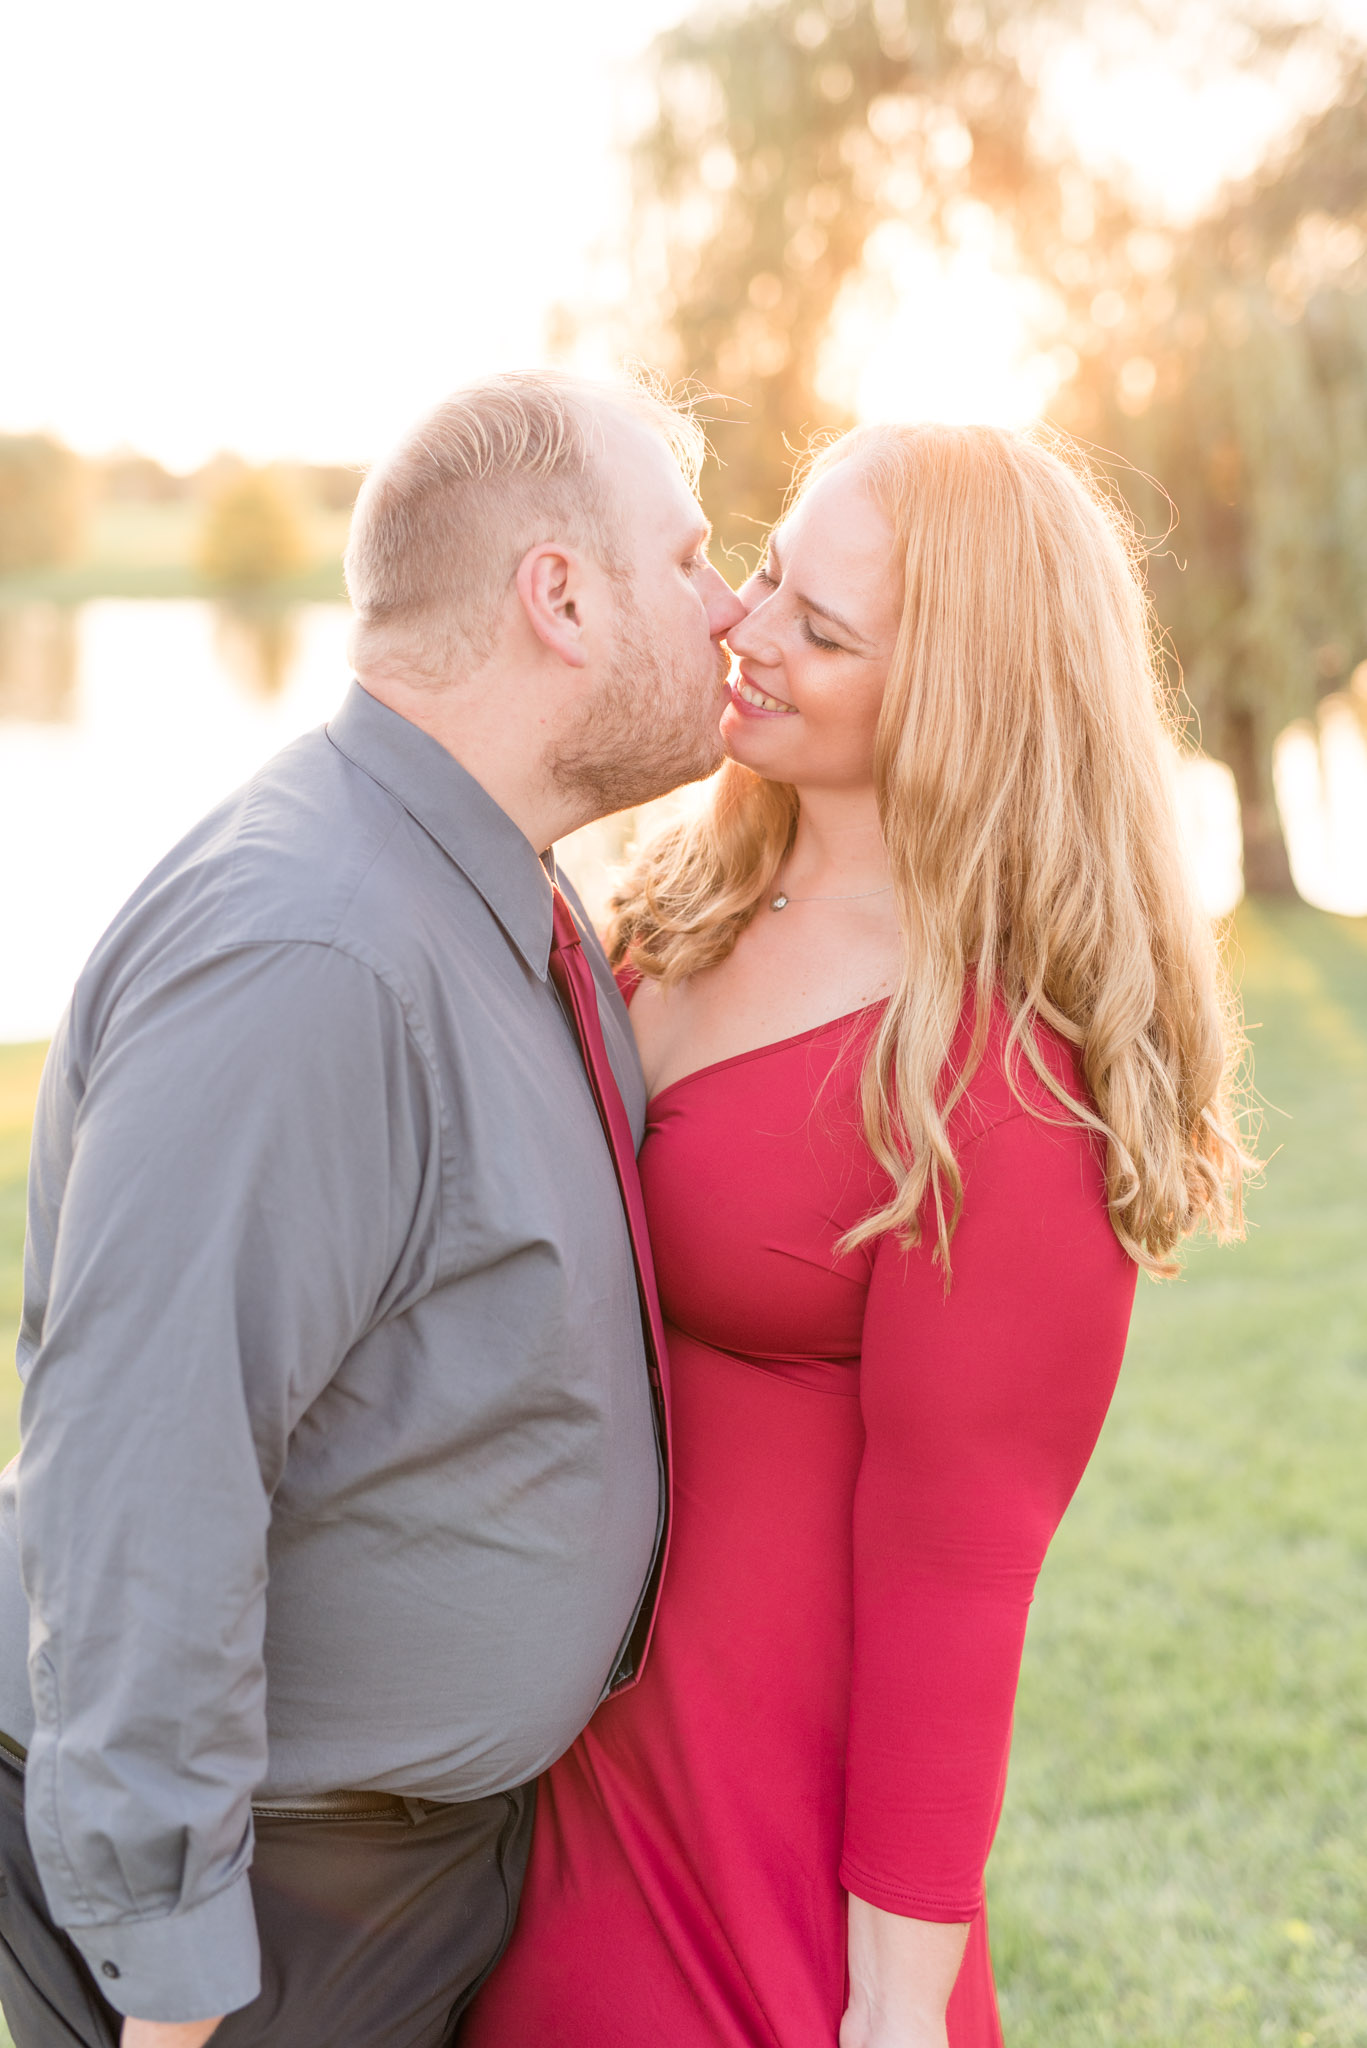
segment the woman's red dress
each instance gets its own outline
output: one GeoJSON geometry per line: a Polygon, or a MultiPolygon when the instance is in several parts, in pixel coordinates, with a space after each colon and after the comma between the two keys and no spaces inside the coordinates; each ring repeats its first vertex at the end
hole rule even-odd
{"type": "MultiPolygon", "coordinates": [[[[1049,1120],[1030,1114],[1008,1087],[1002,1019],[951,1125],[965,1186],[948,1291],[929,1244],[907,1254],[890,1238],[838,1255],[840,1236],[883,1198],[887,1184],[862,1138],[857,1082],[876,1009],[709,1066],[663,1089],[652,1101],[640,1163],[669,1338],[674,1485],[670,1554],[652,1648],[641,1683],[608,1703],[543,1780],[531,1862],[515,1939],[460,2033],[463,2048],[834,2048],[846,1997],[846,1891],[898,1915],[973,1925],[949,2015],[950,2048],[992,2048],[1001,2041],[983,1915],[983,1874],[1001,1801],[1027,1608],[1046,1547],[1083,1471],[1111,1398],[1127,1330],[1136,1273],[1109,1225],[1097,1149],[1020,1062],[1016,1084],[1049,1120]]],[[[1070,1052],[1042,1033],[1044,1054],[1067,1087],[1079,1089],[1070,1052]]]]}

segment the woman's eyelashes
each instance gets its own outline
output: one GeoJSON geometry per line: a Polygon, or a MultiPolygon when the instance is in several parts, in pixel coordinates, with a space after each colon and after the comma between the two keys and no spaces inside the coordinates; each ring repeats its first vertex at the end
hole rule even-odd
{"type": "Polygon", "coordinates": [[[809,618],[804,614],[801,619],[801,628],[805,636],[811,644],[820,649],[828,651],[840,651],[839,644],[823,637],[816,632],[811,623],[809,618]]]}
{"type": "MultiPolygon", "coordinates": [[[[824,637],[817,633],[806,614],[800,614],[799,619],[800,629],[810,644],[825,651],[841,651],[840,644],[824,637]]],[[[757,568],[753,574],[752,581],[769,591],[777,589],[779,581],[768,568],[757,568]]]]}

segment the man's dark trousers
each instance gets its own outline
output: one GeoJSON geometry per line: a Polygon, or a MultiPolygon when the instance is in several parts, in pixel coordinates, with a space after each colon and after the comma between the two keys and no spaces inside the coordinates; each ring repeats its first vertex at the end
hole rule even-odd
{"type": "MultiPolygon", "coordinates": [[[[262,1947],[262,1990],[253,2004],[227,2016],[212,2038],[212,2048],[445,2048],[454,2041],[459,2017],[511,1934],[530,1844],[534,1786],[459,1804],[393,1801],[380,1819],[258,1816],[251,1883],[262,1947]]],[[[0,1999],[16,2048],[117,2048],[121,2021],[73,1944],[51,1924],[24,1828],[22,1770],[0,1751],[0,1999]]]]}

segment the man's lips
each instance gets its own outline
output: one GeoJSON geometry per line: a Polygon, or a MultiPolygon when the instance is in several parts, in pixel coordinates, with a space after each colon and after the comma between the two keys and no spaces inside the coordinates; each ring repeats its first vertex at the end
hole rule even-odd
{"type": "Polygon", "coordinates": [[[769,717],[796,715],[796,707],[763,691],[742,669],[737,677],[732,680],[729,686],[732,703],[743,715],[769,717]]]}

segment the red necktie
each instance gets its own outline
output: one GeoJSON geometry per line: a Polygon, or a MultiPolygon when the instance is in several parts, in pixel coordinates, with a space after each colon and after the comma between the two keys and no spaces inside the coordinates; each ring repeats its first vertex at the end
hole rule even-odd
{"type": "MultiPolygon", "coordinates": [[[[638,1286],[647,1361],[667,1475],[670,1468],[666,1394],[668,1363],[663,1321],[657,1292],[643,1196],[630,1122],[607,1054],[598,1006],[597,985],[568,902],[558,888],[553,888],[553,939],[547,968],[573,1022],[590,1086],[613,1161],[626,1218],[638,1286]]],[[[653,1625],[653,1610],[667,1545],[662,1539],[651,1582],[632,1641],[633,1678],[639,1674],[653,1625]]]]}

